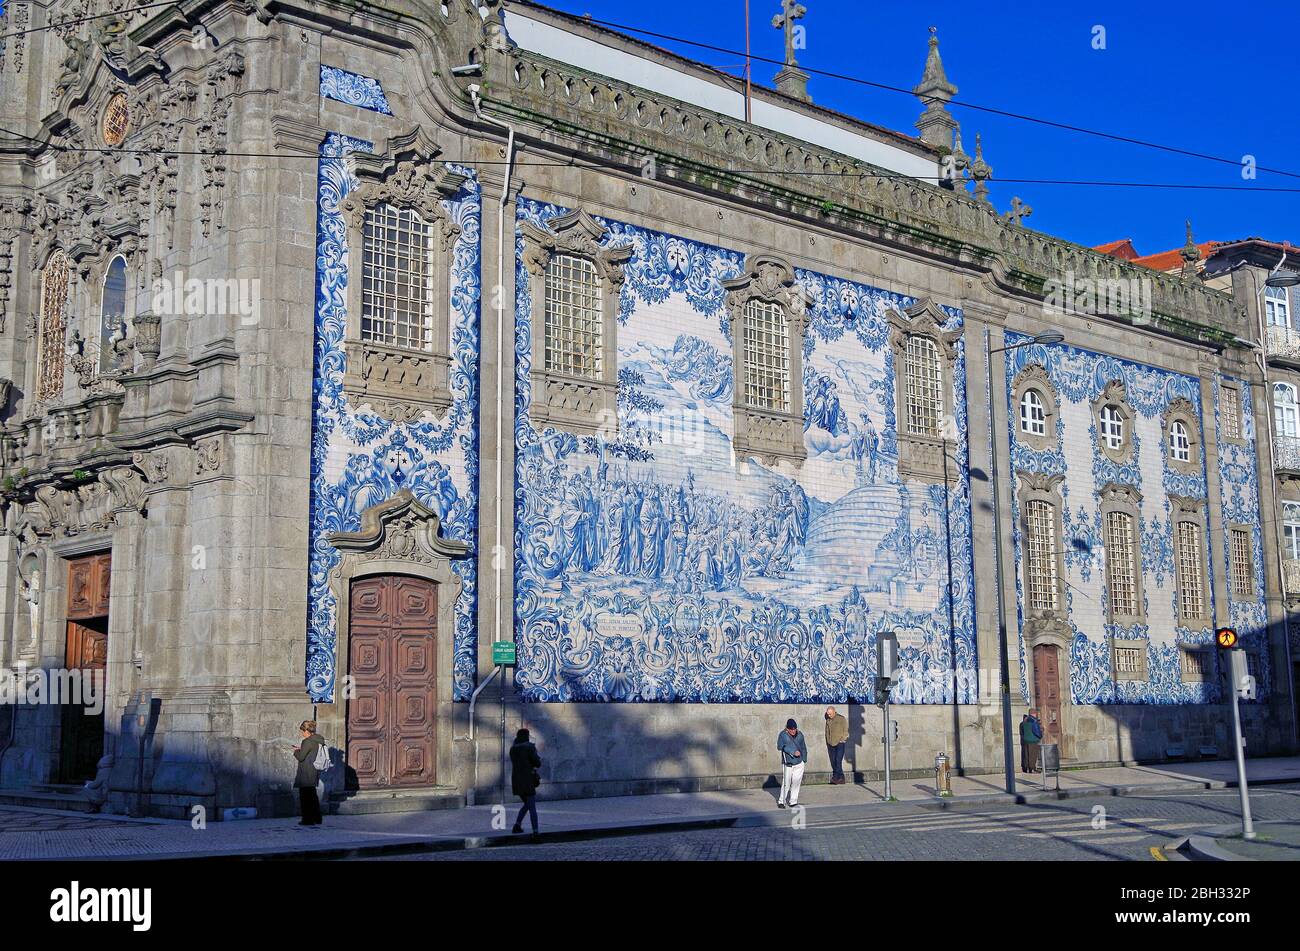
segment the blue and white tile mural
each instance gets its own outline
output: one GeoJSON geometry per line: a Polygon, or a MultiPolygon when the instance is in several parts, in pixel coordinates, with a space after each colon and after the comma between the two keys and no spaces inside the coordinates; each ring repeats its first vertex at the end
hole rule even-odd
{"type": "MultiPolygon", "coordinates": [[[[617,314],[619,435],[613,440],[535,427],[530,419],[532,336],[539,315],[522,262],[516,266],[516,588],[517,686],[528,700],[547,701],[838,702],[873,699],[876,636],[883,630],[899,630],[905,672],[893,698],[904,703],[975,702],[977,687],[963,345],[957,342],[953,478],[947,487],[898,479],[894,412],[894,366],[885,314],[914,304],[910,298],[802,270],[795,277],[813,302],[803,351],[806,460],[799,465],[733,461],[732,350],[722,281],[740,274],[743,254],[611,221],[605,244],[632,246],[617,314]]],[[[540,225],[568,209],[520,200],[519,217],[540,225]]],[[[961,311],[948,310],[947,330],[962,327],[961,311]]]]}
{"type": "MultiPolygon", "coordinates": [[[[1194,474],[1180,472],[1170,465],[1161,415],[1175,400],[1184,399],[1193,407],[1201,432],[1205,432],[1199,378],[1064,345],[1033,344],[1006,352],[1006,401],[1013,474],[1012,489],[1022,696],[1028,703],[1030,681],[1024,641],[1023,557],[1019,499],[1020,473],[1060,474],[1067,619],[1072,640],[1069,659],[1071,697],[1075,704],[1139,703],[1148,704],[1213,703],[1219,700],[1218,681],[1183,682],[1179,645],[1212,645],[1214,632],[1208,627],[1195,631],[1179,624],[1173,550],[1172,495],[1206,500],[1207,482],[1204,453],[1194,474]],[[1109,623],[1099,489],[1109,483],[1135,487],[1141,496],[1140,523],[1143,623],[1126,626],[1109,623]],[[1020,435],[1013,382],[1023,369],[1035,364],[1044,368],[1060,399],[1052,447],[1032,449],[1020,435]],[[1122,380],[1133,412],[1131,462],[1116,464],[1100,451],[1092,403],[1111,380],[1122,380]],[[1118,680],[1113,676],[1109,638],[1147,641],[1148,680],[1118,680]]],[[[1255,527],[1256,565],[1263,564],[1259,548],[1259,511],[1251,431],[1247,447],[1219,446],[1224,498],[1231,501],[1229,518],[1255,527]],[[1235,479],[1247,482],[1234,488],[1228,484],[1235,479]]],[[[1232,616],[1247,630],[1258,616],[1262,639],[1262,574],[1257,580],[1258,597],[1254,603],[1234,602],[1232,616]]],[[[1207,593],[1213,618],[1213,569],[1206,537],[1207,593]]],[[[1029,337],[1008,331],[1006,345],[1022,344],[1029,337]]]]}
{"type": "Polygon", "coordinates": [[[320,68],[319,93],[324,98],[331,99],[387,115],[393,115],[379,80],[373,78],[322,64],[320,68]]]}
{"type": "Polygon", "coordinates": [[[1252,534],[1253,598],[1231,597],[1229,601],[1230,624],[1238,631],[1242,648],[1253,652],[1256,664],[1256,702],[1267,702],[1271,680],[1271,671],[1265,591],[1262,525],[1261,521],[1256,439],[1253,412],[1252,388],[1247,381],[1215,374],[1215,424],[1219,439],[1219,468],[1223,518],[1224,564],[1231,564],[1230,535],[1229,522],[1250,527],[1252,534]],[[1239,443],[1224,438],[1220,413],[1224,382],[1234,385],[1241,402],[1238,415],[1241,433],[1239,443]]]}
{"type": "Polygon", "coordinates": [[[327,578],[341,556],[326,540],[330,532],[359,530],[361,511],[405,488],[441,517],[443,535],[470,544],[471,556],[451,562],[464,584],[455,611],[454,698],[467,700],[475,682],[477,592],[475,566],[479,459],[478,435],[480,322],[479,247],[480,197],[473,171],[457,166],[456,171],[469,176],[459,193],[442,204],[461,231],[452,251],[449,309],[452,363],[449,378],[453,401],[440,419],[429,412],[408,424],[396,424],[352,403],[342,390],[346,359],[344,349],[348,280],[346,229],[339,204],[358,183],[343,159],[350,152],[372,150],[372,143],[331,133],[322,144],[319,159],[314,393],[311,473],[307,685],[312,700],[330,702],[335,684],[336,605],[327,578]]]}

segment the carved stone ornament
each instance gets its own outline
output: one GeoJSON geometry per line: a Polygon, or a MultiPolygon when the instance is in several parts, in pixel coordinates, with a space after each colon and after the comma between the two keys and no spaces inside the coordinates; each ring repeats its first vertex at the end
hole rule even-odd
{"type": "Polygon", "coordinates": [[[583,209],[575,209],[550,220],[544,228],[527,221],[519,227],[524,240],[523,261],[529,275],[533,317],[531,375],[534,396],[529,412],[535,427],[549,426],[580,434],[601,434],[610,439],[618,432],[617,393],[617,312],[619,295],[624,279],[623,267],[632,255],[631,245],[604,246],[607,228],[583,209]],[[587,260],[596,269],[600,298],[600,319],[597,352],[589,355],[592,373],[580,375],[548,366],[546,344],[548,323],[546,284],[554,256],[567,255],[587,260]]]}
{"type": "Polygon", "coordinates": [[[35,500],[27,505],[19,519],[19,534],[45,538],[71,537],[89,532],[108,531],[117,525],[119,512],[143,512],[146,506],[141,474],[128,466],[118,466],[99,471],[96,479],[68,488],[50,484],[38,486],[34,491],[35,500]]]}
{"type": "Polygon", "coordinates": [[[781,458],[799,465],[807,456],[804,442],[802,354],[810,301],[806,293],[797,283],[793,266],[783,258],[768,254],[753,254],[746,257],[743,272],[737,277],[723,281],[730,322],[733,352],[733,448],[737,461],[754,455],[770,466],[781,458]],[[749,308],[752,302],[777,305],[786,323],[786,384],[785,405],[780,407],[758,405],[748,398],[746,352],[744,337],[749,308]]]}
{"type": "Polygon", "coordinates": [[[451,252],[461,232],[442,204],[458,193],[466,177],[433,160],[439,149],[417,132],[391,141],[394,159],[364,153],[351,156],[359,183],[341,203],[340,210],[348,230],[348,298],[343,389],[351,402],[394,422],[406,423],[428,412],[440,415],[452,401],[449,380],[451,357],[449,314],[451,252]],[[367,210],[383,205],[415,213],[434,234],[432,258],[424,263],[431,281],[430,349],[413,349],[374,339],[362,339],[364,231],[367,210]]]}
{"type": "Polygon", "coordinates": [[[1097,435],[1097,450],[1116,463],[1126,463],[1132,456],[1134,413],[1127,400],[1125,383],[1117,379],[1107,383],[1100,394],[1091,403],[1097,435]],[[1118,410],[1122,427],[1122,436],[1119,448],[1112,447],[1103,434],[1101,414],[1106,406],[1113,406],[1118,410]]]}
{"type": "Polygon", "coordinates": [[[442,537],[438,515],[414,498],[410,490],[401,490],[388,500],[363,510],[361,529],[355,532],[334,532],[327,536],[327,541],[342,553],[353,555],[361,560],[385,559],[429,565],[469,555],[467,543],[442,537]]]}
{"type": "Polygon", "coordinates": [[[1056,445],[1057,435],[1056,427],[1059,414],[1059,394],[1042,364],[1033,363],[1028,365],[1017,374],[1012,383],[1014,424],[1015,438],[1036,450],[1046,450],[1056,445]],[[1044,433],[1038,434],[1026,430],[1021,419],[1021,403],[1026,392],[1031,389],[1037,392],[1043,406],[1044,433]]]}
{"type": "Polygon", "coordinates": [[[1170,467],[1184,474],[1195,475],[1200,473],[1202,441],[1198,414],[1190,401],[1185,398],[1179,398],[1170,402],[1161,415],[1163,451],[1170,467]],[[1186,434],[1187,446],[1187,459],[1180,459],[1175,456],[1172,432],[1175,423],[1181,423],[1186,434]]]}

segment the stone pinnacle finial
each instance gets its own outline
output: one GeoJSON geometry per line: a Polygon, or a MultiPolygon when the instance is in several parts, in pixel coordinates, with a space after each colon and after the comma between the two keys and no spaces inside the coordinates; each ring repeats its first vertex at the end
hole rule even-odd
{"type": "Polygon", "coordinates": [[[993,177],[993,169],[984,160],[982,150],[982,137],[977,132],[976,139],[976,150],[975,159],[970,168],[970,177],[975,183],[974,193],[976,200],[986,204],[991,204],[987,196],[989,190],[986,182],[993,177]]]}
{"type": "Polygon", "coordinates": [[[936,146],[946,146],[952,139],[952,132],[957,126],[957,121],[947,111],[945,106],[957,93],[957,87],[947,79],[939,50],[937,27],[931,25],[928,52],[921,82],[911,91],[927,106],[915,124],[923,141],[936,146]]]}
{"type": "Polygon", "coordinates": [[[1186,278],[1197,278],[1197,265],[1200,259],[1200,253],[1194,241],[1191,221],[1186,220],[1186,242],[1180,252],[1183,262],[1179,275],[1186,278]]]}

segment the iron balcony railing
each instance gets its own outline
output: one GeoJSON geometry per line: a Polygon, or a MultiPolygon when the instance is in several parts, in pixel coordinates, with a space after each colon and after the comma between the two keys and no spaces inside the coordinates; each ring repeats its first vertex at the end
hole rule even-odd
{"type": "Polygon", "coordinates": [[[1266,351],[1269,356],[1283,358],[1300,362],[1300,332],[1284,326],[1269,326],[1267,330],[1266,343],[1266,351]]]}

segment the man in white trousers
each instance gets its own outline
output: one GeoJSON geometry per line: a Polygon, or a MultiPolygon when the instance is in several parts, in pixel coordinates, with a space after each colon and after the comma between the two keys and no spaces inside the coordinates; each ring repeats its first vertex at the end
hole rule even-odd
{"type": "Polygon", "coordinates": [[[777,735],[777,748],[782,758],[783,773],[781,793],[778,802],[778,808],[794,807],[798,805],[798,798],[808,754],[804,735],[799,731],[795,719],[789,718],[785,729],[777,735]]]}

